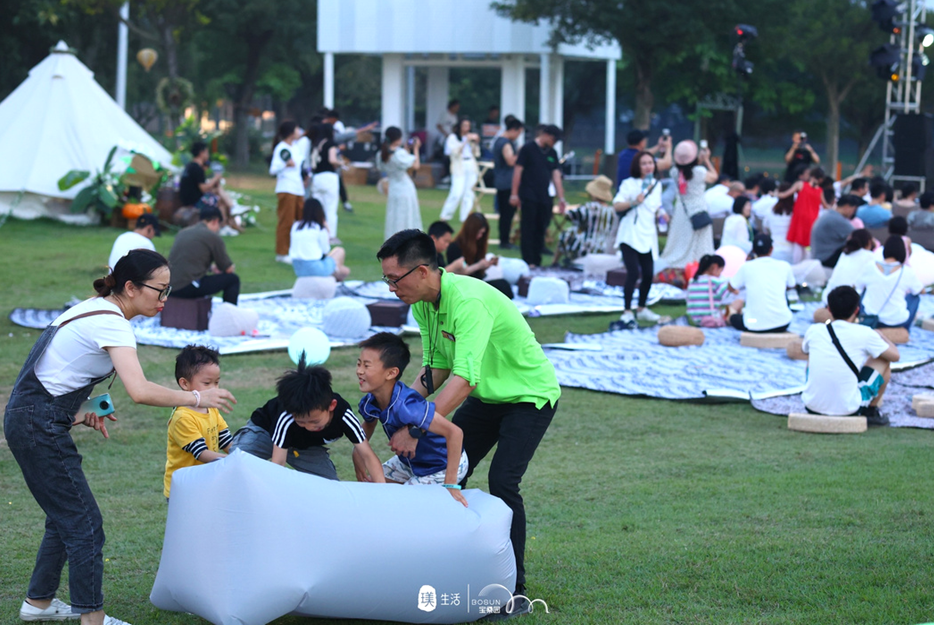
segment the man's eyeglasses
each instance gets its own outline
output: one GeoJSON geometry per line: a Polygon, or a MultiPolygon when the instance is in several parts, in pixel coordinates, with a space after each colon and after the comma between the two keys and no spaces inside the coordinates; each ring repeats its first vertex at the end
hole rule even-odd
{"type": "Polygon", "coordinates": [[[142,286],[158,292],[160,301],[165,301],[169,296],[172,290],[172,286],[167,286],[161,289],[144,283],[140,283],[140,286],[142,286]]]}
{"type": "Polygon", "coordinates": [[[403,275],[397,279],[393,279],[386,276],[382,276],[382,281],[388,285],[396,287],[402,280],[413,272],[420,267],[425,266],[429,266],[426,262],[415,266],[403,275]]]}

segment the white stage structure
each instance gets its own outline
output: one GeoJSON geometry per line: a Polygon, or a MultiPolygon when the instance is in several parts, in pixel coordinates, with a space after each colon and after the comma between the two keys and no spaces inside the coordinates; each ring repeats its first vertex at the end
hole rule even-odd
{"type": "Polygon", "coordinates": [[[434,126],[449,101],[449,71],[451,67],[501,68],[500,112],[503,117],[509,113],[526,120],[526,68],[540,70],[540,122],[562,125],[564,68],[566,60],[605,62],[607,69],[605,152],[615,154],[615,93],[616,63],[621,57],[621,50],[616,42],[590,48],[585,45],[559,45],[554,49],[547,44],[552,27],[545,21],[538,25],[512,21],[495,13],[486,0],[318,0],[318,51],[324,54],[324,105],[330,107],[334,104],[334,54],[370,54],[382,56],[382,94],[381,127],[396,126],[411,132],[414,118],[414,67],[427,67],[427,124],[431,142],[437,133],[434,126]]]}

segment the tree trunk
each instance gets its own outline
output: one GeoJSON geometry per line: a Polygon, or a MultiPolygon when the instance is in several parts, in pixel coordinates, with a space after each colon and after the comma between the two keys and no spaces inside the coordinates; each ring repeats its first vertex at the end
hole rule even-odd
{"type": "Polygon", "coordinates": [[[836,179],[837,165],[839,158],[840,113],[840,106],[841,100],[834,93],[834,98],[828,91],[828,114],[826,124],[826,137],[827,149],[825,171],[832,179],[836,179]]]}
{"type": "Polygon", "coordinates": [[[827,154],[824,168],[826,173],[835,179],[837,171],[837,165],[839,158],[840,112],[841,106],[857,81],[854,77],[849,83],[840,88],[826,74],[822,78],[828,103],[828,111],[826,131],[827,154]]]}
{"type": "Polygon", "coordinates": [[[263,51],[271,39],[272,31],[252,36],[247,39],[247,63],[242,82],[238,89],[238,96],[234,104],[235,146],[235,153],[234,162],[241,167],[247,167],[250,157],[249,132],[249,113],[255,91],[255,86],[259,76],[261,57],[263,51]]]}
{"type": "MultiPolygon", "coordinates": [[[[166,58],[167,73],[170,81],[170,86],[174,84],[179,75],[178,70],[177,45],[174,35],[174,26],[167,20],[163,17],[158,18],[158,28],[166,58]]],[[[179,112],[176,107],[170,105],[170,112],[168,115],[168,133],[173,134],[178,124],[179,112]]]]}
{"type": "Polygon", "coordinates": [[[651,87],[652,72],[650,68],[641,66],[637,62],[636,70],[635,109],[633,121],[633,128],[641,130],[649,130],[651,121],[651,116],[654,104],[654,97],[651,87]]]}

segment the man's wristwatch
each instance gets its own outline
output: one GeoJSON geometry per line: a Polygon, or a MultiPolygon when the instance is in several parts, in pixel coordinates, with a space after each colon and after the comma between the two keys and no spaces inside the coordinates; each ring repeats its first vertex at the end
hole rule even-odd
{"type": "Polygon", "coordinates": [[[411,424],[408,428],[409,435],[413,438],[417,439],[423,437],[425,433],[425,431],[418,427],[411,424]]]}

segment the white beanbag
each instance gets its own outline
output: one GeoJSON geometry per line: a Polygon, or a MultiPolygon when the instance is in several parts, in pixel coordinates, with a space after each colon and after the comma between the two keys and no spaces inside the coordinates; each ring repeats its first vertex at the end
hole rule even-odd
{"type": "Polygon", "coordinates": [[[512,512],[501,500],[475,489],[463,491],[470,508],[465,508],[440,486],[410,486],[334,481],[287,469],[238,450],[223,460],[174,472],[162,556],[150,600],[159,609],[192,613],[218,625],[263,625],[288,614],[325,619],[358,619],[420,623],[469,623],[485,615],[471,602],[489,586],[501,583],[510,593],[515,589],[516,571],[510,536],[512,512]],[[361,571],[384,572],[366,583],[365,592],[361,591],[361,571]]]}
{"type": "Polygon", "coordinates": [[[618,254],[605,254],[593,253],[574,260],[573,264],[578,267],[586,274],[604,274],[608,271],[624,266],[618,254]]]}
{"type": "Polygon", "coordinates": [[[208,324],[208,331],[213,336],[224,337],[250,335],[257,327],[259,319],[259,313],[252,309],[241,308],[228,302],[224,302],[219,305],[213,307],[208,324]]]}
{"type": "Polygon", "coordinates": [[[292,297],[298,299],[330,299],[334,297],[337,287],[337,280],[332,276],[319,277],[315,276],[299,277],[293,287],[292,297]]]}
{"type": "Polygon", "coordinates": [[[501,257],[497,265],[502,269],[503,277],[510,285],[515,286],[518,282],[522,275],[530,275],[530,269],[527,263],[520,259],[501,257]]]}
{"type": "Polygon", "coordinates": [[[548,304],[569,304],[570,286],[565,280],[558,278],[542,276],[533,277],[529,286],[527,301],[528,305],[533,306],[548,304]]]}
{"type": "Polygon", "coordinates": [[[370,312],[363,303],[348,297],[337,297],[326,304],[323,313],[322,330],[330,337],[346,338],[353,339],[363,337],[372,324],[370,312]]]}

